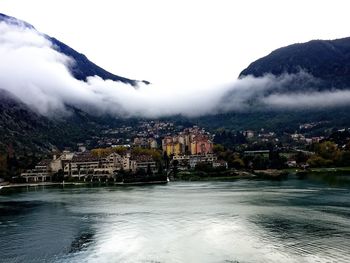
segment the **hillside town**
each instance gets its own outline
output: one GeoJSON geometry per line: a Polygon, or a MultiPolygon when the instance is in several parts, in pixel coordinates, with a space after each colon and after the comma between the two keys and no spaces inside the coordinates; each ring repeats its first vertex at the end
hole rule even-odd
{"type": "MultiPolygon", "coordinates": [[[[54,148],[50,154],[34,163],[26,169],[22,169],[18,175],[12,177],[17,182],[42,182],[62,180],[85,181],[118,181],[120,176],[127,174],[136,176],[164,174],[169,175],[174,179],[181,178],[181,174],[214,175],[219,173],[227,175],[237,174],[237,171],[249,171],[279,169],[277,170],[292,168],[304,170],[310,167],[345,166],[349,164],[350,134],[349,129],[341,129],[321,134],[317,134],[310,132],[321,123],[302,123],[297,131],[281,134],[263,129],[257,130],[230,131],[218,129],[214,132],[210,132],[199,126],[185,126],[168,121],[139,121],[136,125],[104,130],[98,138],[84,142],[77,143],[75,147],[68,147],[62,150],[54,148]],[[334,153],[326,155],[330,151],[334,153]]],[[[10,150],[7,159],[7,167],[18,166],[19,160],[10,150]]]]}
{"type": "Polygon", "coordinates": [[[174,161],[178,162],[178,165],[181,170],[191,169],[195,168],[198,163],[206,163],[216,167],[223,167],[227,168],[227,162],[223,161],[218,161],[217,157],[213,152],[213,136],[204,130],[194,126],[195,127],[185,129],[177,134],[169,135],[161,139],[162,144],[159,150],[156,138],[147,138],[148,133],[142,133],[136,134],[140,137],[135,137],[131,145],[112,145],[111,147],[88,150],[81,142],[77,146],[79,150],[75,152],[66,150],[61,153],[54,154],[52,159],[47,159],[41,160],[34,168],[21,173],[21,177],[27,182],[43,182],[51,180],[53,175],[60,173],[65,178],[74,178],[78,180],[102,180],[111,179],[115,180],[118,175],[124,173],[129,173],[133,174],[146,173],[154,174],[163,172],[163,165],[165,172],[174,161]],[[167,157],[161,159],[162,154],[167,157]],[[164,160],[167,159],[168,163],[164,160]]]}

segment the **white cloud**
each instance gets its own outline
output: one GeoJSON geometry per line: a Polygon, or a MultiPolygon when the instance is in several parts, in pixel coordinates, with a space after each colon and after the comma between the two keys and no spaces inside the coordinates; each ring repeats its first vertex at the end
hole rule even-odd
{"type": "Polygon", "coordinates": [[[314,39],[332,39],[350,36],[349,24],[350,20],[348,13],[350,6],[349,0],[336,0],[331,2],[327,0],[263,0],[222,0],[218,1],[208,0],[146,0],[113,1],[109,0],[49,0],[0,0],[0,11],[31,23],[40,31],[53,36],[86,55],[91,60],[106,69],[116,74],[133,79],[143,79],[160,84],[168,82],[179,84],[185,83],[194,83],[205,85],[231,81],[250,63],[277,48],[299,42],[304,42],[314,39]]]}
{"type": "Polygon", "coordinates": [[[137,89],[122,83],[109,80],[105,81],[96,76],[89,77],[87,82],[79,81],[72,77],[67,67],[69,63],[74,63],[71,59],[56,51],[50,41],[36,31],[28,28],[0,23],[0,55],[1,59],[0,66],[0,87],[12,93],[22,101],[42,114],[49,115],[55,112],[65,110],[65,105],[71,105],[91,112],[108,113],[120,116],[149,116],[156,117],[162,115],[185,114],[191,116],[210,112],[218,103],[223,91],[227,86],[223,85],[216,90],[211,87],[195,86],[186,82],[180,86],[172,86],[166,83],[162,85],[145,85],[141,83],[137,89]]]}
{"type": "Polygon", "coordinates": [[[350,91],[337,91],[317,92],[311,88],[320,81],[302,71],[297,74],[290,75],[286,74],[278,77],[269,75],[259,78],[248,77],[228,83],[202,85],[190,82],[184,82],[180,85],[172,84],[171,80],[160,85],[146,85],[141,82],[137,88],[122,83],[109,80],[104,80],[96,76],[89,76],[86,82],[75,79],[68,70],[68,66],[75,62],[70,58],[56,51],[49,40],[43,35],[32,29],[22,26],[10,25],[3,22],[0,25],[0,88],[9,91],[26,104],[41,114],[53,116],[58,113],[67,113],[67,105],[76,107],[95,114],[109,113],[115,116],[126,117],[136,116],[147,117],[156,117],[180,114],[187,116],[197,116],[222,112],[252,109],[256,110],[260,107],[286,108],[313,107],[321,107],[343,105],[350,102],[350,91]]]}

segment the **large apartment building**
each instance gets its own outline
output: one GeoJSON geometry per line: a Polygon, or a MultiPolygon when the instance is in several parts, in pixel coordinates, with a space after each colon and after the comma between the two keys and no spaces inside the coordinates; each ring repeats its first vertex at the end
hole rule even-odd
{"type": "Polygon", "coordinates": [[[52,174],[63,171],[65,177],[75,177],[79,179],[89,177],[112,177],[122,170],[125,171],[134,173],[140,170],[148,171],[150,168],[152,172],[156,172],[156,163],[151,156],[145,155],[139,155],[133,156],[129,153],[122,155],[116,153],[112,153],[105,157],[99,157],[94,155],[88,151],[83,152],[77,152],[73,153],[69,152],[63,152],[60,156],[54,155],[52,160],[43,160],[33,169],[27,171],[21,174],[27,181],[45,181],[50,180],[52,174]]]}
{"type": "Polygon", "coordinates": [[[166,152],[168,156],[173,155],[177,156],[180,155],[204,155],[212,153],[213,149],[213,143],[210,134],[196,127],[186,129],[178,134],[173,136],[166,136],[162,141],[162,148],[163,152],[166,152]]]}

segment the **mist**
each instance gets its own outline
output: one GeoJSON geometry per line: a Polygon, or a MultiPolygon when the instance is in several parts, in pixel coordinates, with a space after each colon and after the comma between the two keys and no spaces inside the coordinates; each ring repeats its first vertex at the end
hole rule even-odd
{"type": "Polygon", "coordinates": [[[320,81],[302,70],[296,74],[287,74],[277,77],[271,75],[255,78],[250,76],[240,79],[233,80],[229,83],[204,84],[199,80],[192,83],[185,82],[180,85],[174,85],[170,79],[168,83],[157,83],[149,85],[139,82],[136,87],[119,82],[104,80],[97,76],[89,76],[85,82],[75,79],[68,69],[74,64],[74,60],[57,51],[52,43],[42,34],[24,24],[11,24],[0,22],[0,88],[9,92],[32,109],[42,115],[52,117],[59,115],[69,115],[71,106],[78,108],[93,114],[108,114],[118,117],[145,117],[152,118],[176,115],[182,115],[191,117],[232,111],[257,110],[264,108],[289,108],[294,109],[320,107],[331,107],[350,103],[350,91],[330,90],[326,92],[318,92],[316,88],[320,81]]]}

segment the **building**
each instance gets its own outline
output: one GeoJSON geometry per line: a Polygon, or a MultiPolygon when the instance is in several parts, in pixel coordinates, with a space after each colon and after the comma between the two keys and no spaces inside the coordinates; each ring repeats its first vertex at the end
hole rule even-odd
{"type": "Polygon", "coordinates": [[[87,150],[85,145],[83,143],[79,143],[77,144],[78,148],[78,151],[81,152],[85,152],[87,150]]]}
{"type": "MultiPolygon", "coordinates": [[[[219,164],[215,162],[218,162],[217,157],[213,154],[208,154],[206,155],[185,155],[173,156],[173,161],[178,161],[178,166],[180,170],[185,170],[189,168],[194,169],[198,163],[207,163],[213,166],[218,166],[219,164]]],[[[221,166],[221,162],[220,160],[220,164],[221,166]]]]}
{"type": "Polygon", "coordinates": [[[20,175],[24,178],[25,178],[26,182],[42,182],[51,181],[51,171],[50,164],[51,160],[47,159],[44,159],[37,164],[34,169],[31,169],[20,175]]]}
{"type": "Polygon", "coordinates": [[[173,155],[187,155],[185,154],[199,155],[197,154],[203,155],[212,153],[213,145],[211,135],[202,130],[196,127],[185,129],[176,135],[172,136],[166,136],[162,141],[162,146],[163,152],[166,152],[168,156],[173,155]]]}
{"type": "Polygon", "coordinates": [[[158,144],[156,140],[153,138],[149,138],[148,140],[149,148],[152,149],[157,149],[158,148],[158,144]]]}
{"type": "Polygon", "coordinates": [[[254,131],[250,130],[246,130],[248,131],[244,131],[243,134],[247,139],[250,139],[254,137],[254,131]]]}
{"type": "Polygon", "coordinates": [[[29,170],[21,174],[25,178],[27,182],[34,181],[34,182],[51,180],[52,174],[62,171],[65,177],[74,177],[80,179],[84,179],[88,177],[112,177],[122,170],[125,171],[134,173],[139,170],[149,171],[150,168],[152,173],[158,172],[156,163],[150,155],[139,155],[133,156],[128,152],[123,155],[116,153],[112,153],[107,156],[101,157],[95,156],[89,151],[72,153],[72,152],[65,151],[59,157],[56,153],[52,160],[48,159],[43,160],[36,165],[34,169],[29,170]]]}
{"type": "Polygon", "coordinates": [[[228,163],[226,161],[222,160],[215,160],[214,162],[213,160],[212,167],[215,168],[222,168],[227,169],[228,167],[228,163]]]}
{"type": "Polygon", "coordinates": [[[58,172],[64,168],[65,164],[71,161],[74,155],[74,153],[67,151],[62,151],[64,152],[60,155],[56,154],[53,155],[53,159],[50,163],[50,167],[53,174],[54,173],[58,172]]]}
{"type": "Polygon", "coordinates": [[[214,161],[217,161],[217,157],[213,154],[208,154],[206,155],[191,155],[189,159],[189,164],[190,168],[194,169],[198,163],[207,163],[212,165],[214,161]]]}
{"type": "Polygon", "coordinates": [[[204,155],[209,154],[213,152],[213,144],[210,139],[206,136],[200,135],[194,137],[191,143],[191,154],[194,155],[204,155]]]}
{"type": "Polygon", "coordinates": [[[102,163],[100,163],[100,158],[94,156],[89,152],[86,152],[82,153],[78,153],[74,155],[71,161],[66,163],[64,167],[64,175],[67,176],[73,177],[77,177],[80,179],[81,177],[92,176],[94,175],[94,170],[98,168],[102,168],[102,163]]]}
{"type": "Polygon", "coordinates": [[[64,167],[64,172],[65,176],[79,177],[78,178],[90,176],[95,177],[111,177],[119,171],[121,170],[128,171],[136,171],[135,164],[131,161],[129,153],[123,156],[116,153],[112,153],[105,157],[97,157],[93,155],[89,152],[83,153],[78,153],[74,155],[71,161],[66,163],[64,167]]]}
{"type": "Polygon", "coordinates": [[[133,146],[137,147],[153,149],[157,149],[158,148],[158,144],[156,140],[153,138],[147,138],[149,139],[142,137],[135,137],[133,142],[133,146]]]}
{"type": "Polygon", "coordinates": [[[152,173],[156,173],[157,171],[157,167],[156,163],[153,159],[152,156],[146,155],[136,155],[131,158],[132,164],[131,171],[134,172],[139,171],[137,170],[142,170],[145,172],[146,172],[150,169],[152,173]]]}

